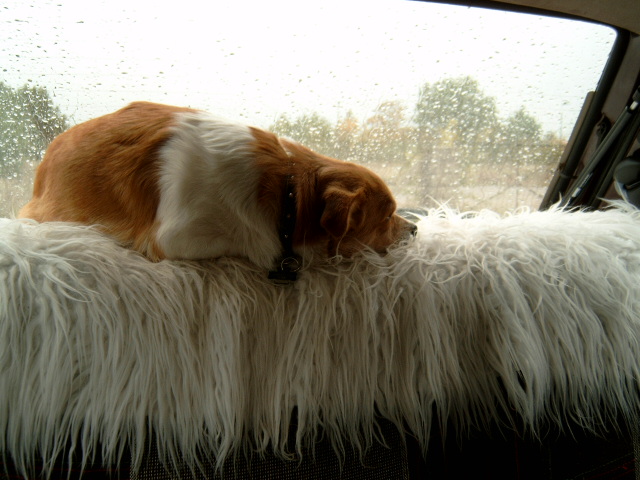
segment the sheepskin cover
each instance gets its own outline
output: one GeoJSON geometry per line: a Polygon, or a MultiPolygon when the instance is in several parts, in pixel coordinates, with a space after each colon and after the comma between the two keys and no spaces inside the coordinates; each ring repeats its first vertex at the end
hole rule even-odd
{"type": "Polygon", "coordinates": [[[133,469],[139,467],[151,431],[162,458],[170,462],[180,457],[195,465],[197,452],[209,452],[220,462],[242,448],[285,454],[293,410],[297,410],[296,448],[311,447],[321,427],[338,451],[347,441],[363,450],[376,439],[376,413],[411,431],[425,448],[434,413],[463,429],[508,416],[535,434],[543,421],[560,423],[569,418],[590,429],[618,414],[635,422],[639,401],[637,391],[640,368],[640,214],[630,207],[618,206],[605,212],[522,212],[501,216],[488,212],[466,215],[439,209],[419,221],[419,237],[382,257],[369,252],[349,261],[308,260],[296,283],[287,287],[272,284],[264,272],[244,260],[225,258],[201,262],[162,261],[154,264],[90,228],[65,224],[38,224],[10,219],[0,219],[0,449],[26,471],[35,457],[51,462],[70,445],[88,462],[98,454],[109,463],[117,462],[125,448],[131,450],[133,469]]]}

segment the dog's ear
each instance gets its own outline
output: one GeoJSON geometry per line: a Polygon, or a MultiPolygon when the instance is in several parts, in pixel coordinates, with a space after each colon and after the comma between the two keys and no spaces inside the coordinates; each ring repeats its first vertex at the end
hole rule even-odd
{"type": "Polygon", "coordinates": [[[325,206],[320,221],[322,228],[335,238],[343,238],[350,229],[356,227],[362,223],[363,219],[363,212],[361,207],[362,199],[361,201],[362,193],[360,190],[353,192],[338,186],[330,186],[324,193],[323,197],[325,206]]]}

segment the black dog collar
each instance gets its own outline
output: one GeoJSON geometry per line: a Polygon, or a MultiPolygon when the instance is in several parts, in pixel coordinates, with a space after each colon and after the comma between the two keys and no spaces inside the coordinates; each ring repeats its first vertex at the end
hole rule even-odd
{"type": "Polygon", "coordinates": [[[275,270],[269,271],[268,278],[272,280],[277,284],[289,284],[294,282],[297,278],[297,273],[301,267],[300,259],[293,250],[293,236],[295,231],[297,211],[296,195],[293,170],[294,162],[291,163],[291,173],[287,174],[286,178],[279,230],[280,239],[283,249],[283,253],[275,270]]]}

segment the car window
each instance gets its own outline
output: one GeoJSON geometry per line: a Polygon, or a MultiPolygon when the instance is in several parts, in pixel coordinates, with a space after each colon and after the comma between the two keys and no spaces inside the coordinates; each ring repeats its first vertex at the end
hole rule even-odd
{"type": "Polygon", "coordinates": [[[573,20],[446,5],[401,1],[277,2],[203,2],[184,0],[177,9],[174,3],[114,0],[45,0],[39,1],[5,0],[0,8],[0,216],[12,216],[30,196],[34,170],[50,140],[69,126],[115,110],[138,99],[200,108],[228,118],[270,130],[306,144],[319,152],[370,167],[387,181],[402,207],[427,207],[443,204],[463,210],[487,208],[503,211],[523,206],[537,208],[587,93],[596,87],[616,35],[607,27],[573,20]]]}

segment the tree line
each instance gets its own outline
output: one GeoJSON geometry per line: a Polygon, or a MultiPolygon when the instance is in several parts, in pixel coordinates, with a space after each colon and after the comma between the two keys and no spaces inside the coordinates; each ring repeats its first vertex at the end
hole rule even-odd
{"type": "Polygon", "coordinates": [[[45,88],[25,85],[15,90],[0,80],[0,177],[17,176],[25,164],[31,164],[39,162],[45,149],[55,136],[67,129],[69,125],[68,120],[54,103],[48,92],[45,88]]]}
{"type": "Polygon", "coordinates": [[[424,202],[425,197],[450,198],[452,190],[479,185],[491,185],[495,187],[541,189],[548,183],[550,173],[557,164],[566,142],[553,133],[545,133],[540,123],[522,107],[504,120],[499,117],[495,99],[483,92],[477,80],[467,76],[427,83],[421,88],[415,107],[411,110],[398,101],[387,101],[380,104],[370,117],[360,120],[350,111],[334,124],[316,113],[299,116],[293,120],[282,114],[270,128],[279,135],[289,137],[323,154],[369,166],[383,175],[387,181],[415,202],[424,202]]]}
{"type": "MultiPolygon", "coordinates": [[[[316,113],[291,118],[284,113],[269,127],[274,133],[291,138],[323,154],[368,166],[381,174],[394,190],[410,202],[423,204],[427,197],[448,198],[457,195],[470,195],[478,189],[474,185],[489,185],[511,189],[516,185],[522,188],[539,189],[548,182],[549,174],[557,164],[566,141],[551,132],[545,133],[539,122],[522,108],[505,119],[499,117],[495,98],[484,94],[477,80],[467,76],[426,83],[420,89],[416,105],[409,109],[399,101],[383,101],[369,117],[360,120],[350,111],[333,123],[316,113]],[[467,190],[456,195],[455,188],[467,190]]],[[[15,89],[0,81],[0,179],[18,178],[25,169],[32,175],[33,166],[39,162],[47,146],[54,137],[69,127],[69,120],[61,112],[45,88],[26,85],[15,89]]]]}

